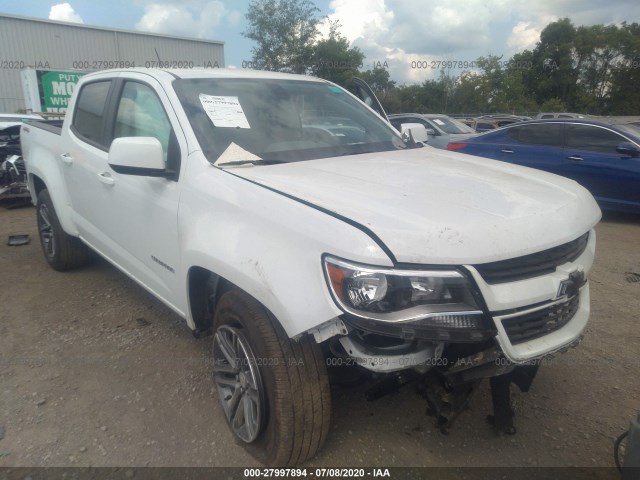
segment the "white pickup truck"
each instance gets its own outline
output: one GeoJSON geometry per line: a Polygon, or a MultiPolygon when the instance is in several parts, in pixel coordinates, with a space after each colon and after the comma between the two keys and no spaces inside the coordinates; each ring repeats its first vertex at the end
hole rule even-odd
{"type": "Polygon", "coordinates": [[[86,263],[90,249],[108,260],[178,313],[197,334],[212,333],[212,375],[227,422],[240,443],[266,465],[295,465],[314,456],[329,434],[331,383],[359,371],[368,374],[375,396],[391,383],[420,382],[442,428],[458,408],[446,399],[463,398],[482,378],[502,378],[579,343],[589,317],[589,289],[586,277],[592,266],[596,241],[593,229],[602,215],[591,195],[575,182],[544,172],[431,148],[415,141],[422,133],[412,125],[404,137],[369,106],[343,88],[313,77],[234,70],[132,70],[91,73],[80,80],[63,123],[33,122],[22,127],[22,145],[44,256],[53,269],[66,270],[86,263]]]}

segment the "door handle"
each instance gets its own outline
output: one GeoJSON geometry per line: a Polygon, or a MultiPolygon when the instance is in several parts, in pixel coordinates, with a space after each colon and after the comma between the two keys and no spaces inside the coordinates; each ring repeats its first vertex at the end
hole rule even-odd
{"type": "Polygon", "coordinates": [[[577,155],[574,155],[567,157],[567,159],[575,161],[583,161],[583,158],[581,156],[577,155]]]}
{"type": "Polygon", "coordinates": [[[67,153],[63,153],[65,154],[60,154],[60,157],[65,164],[70,165],[73,163],[73,158],[67,153]]]}
{"type": "Polygon", "coordinates": [[[504,153],[514,153],[514,151],[510,149],[502,149],[501,152],[504,153]]]}
{"type": "Polygon", "coordinates": [[[107,185],[114,185],[115,181],[108,172],[105,172],[98,174],[98,176],[101,182],[107,185]]]}

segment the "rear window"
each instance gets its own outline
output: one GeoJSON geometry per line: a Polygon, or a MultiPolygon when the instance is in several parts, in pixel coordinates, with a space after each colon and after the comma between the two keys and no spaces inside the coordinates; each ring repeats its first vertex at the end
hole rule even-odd
{"type": "Polygon", "coordinates": [[[429,122],[437,124],[440,129],[449,134],[471,134],[475,131],[463,123],[453,118],[446,116],[441,116],[439,117],[429,117],[429,122]]]}
{"type": "Polygon", "coordinates": [[[509,129],[508,137],[522,144],[533,145],[558,146],[562,146],[562,124],[556,123],[546,123],[544,124],[538,124],[515,126],[509,129]]]}
{"type": "Polygon", "coordinates": [[[75,133],[92,143],[99,145],[103,145],[102,131],[104,110],[111,82],[110,80],[90,83],[83,86],[79,93],[75,109],[74,117],[72,125],[75,133]]]}

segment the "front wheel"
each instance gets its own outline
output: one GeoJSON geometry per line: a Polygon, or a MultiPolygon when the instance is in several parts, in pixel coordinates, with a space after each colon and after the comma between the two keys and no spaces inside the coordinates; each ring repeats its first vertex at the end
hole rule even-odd
{"type": "Polygon", "coordinates": [[[78,238],[68,235],[63,229],[60,223],[48,190],[44,189],[38,195],[36,207],[37,209],[37,222],[39,235],[42,248],[45,258],[51,267],[56,270],[63,271],[79,267],[87,263],[89,258],[89,251],[87,246],[78,238]]]}
{"type": "Polygon", "coordinates": [[[292,466],[314,457],[322,446],[328,434],[331,411],[330,391],[324,358],[319,346],[310,336],[305,335],[298,340],[290,339],[277,321],[258,301],[238,290],[231,290],[220,298],[215,312],[213,345],[214,377],[220,402],[230,428],[238,440],[249,453],[268,466],[292,466]]]}

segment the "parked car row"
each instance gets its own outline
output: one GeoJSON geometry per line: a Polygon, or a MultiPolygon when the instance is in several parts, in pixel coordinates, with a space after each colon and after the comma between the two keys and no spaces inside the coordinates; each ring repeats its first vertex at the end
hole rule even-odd
{"type": "Polygon", "coordinates": [[[630,123],[618,124],[586,119],[558,119],[538,120],[516,124],[491,132],[448,143],[447,150],[484,157],[543,170],[573,179],[589,190],[603,209],[640,213],[640,127],[630,123]]]}
{"type": "Polygon", "coordinates": [[[474,130],[474,132],[479,133],[489,131],[508,125],[532,119],[530,117],[505,114],[491,114],[489,115],[483,115],[472,118],[466,118],[458,119],[463,123],[464,123],[474,130]]]}

